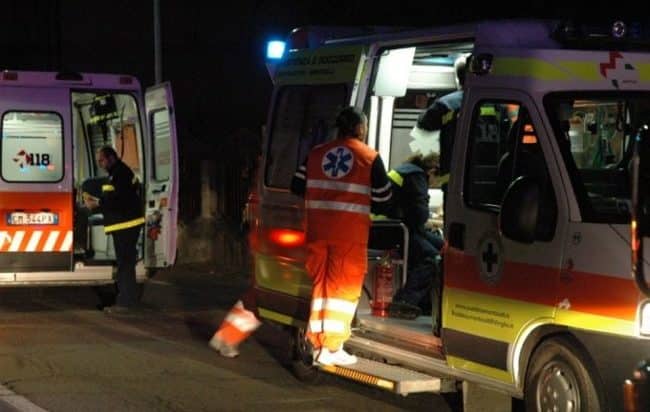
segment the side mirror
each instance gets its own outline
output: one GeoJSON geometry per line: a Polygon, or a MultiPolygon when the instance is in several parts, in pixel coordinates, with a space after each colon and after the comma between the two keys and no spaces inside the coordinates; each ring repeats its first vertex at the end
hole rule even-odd
{"type": "Polygon", "coordinates": [[[499,216],[499,224],[500,232],[506,237],[518,242],[529,244],[534,242],[539,214],[540,200],[540,186],[535,180],[527,176],[521,176],[511,183],[504,196],[499,216]]]}

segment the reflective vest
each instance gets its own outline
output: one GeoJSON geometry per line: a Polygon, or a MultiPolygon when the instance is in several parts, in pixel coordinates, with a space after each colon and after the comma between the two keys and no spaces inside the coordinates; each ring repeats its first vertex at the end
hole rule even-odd
{"type": "Polygon", "coordinates": [[[367,244],[370,224],[371,190],[371,167],[378,154],[373,150],[356,138],[337,139],[316,147],[310,152],[307,163],[307,175],[305,201],[307,221],[307,241],[323,240],[337,242],[341,241],[367,244]]]}

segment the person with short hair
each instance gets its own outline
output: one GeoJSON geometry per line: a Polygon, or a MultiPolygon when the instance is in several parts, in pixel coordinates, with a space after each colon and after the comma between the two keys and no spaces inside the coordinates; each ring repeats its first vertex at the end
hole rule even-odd
{"type": "Polygon", "coordinates": [[[430,231],[425,227],[430,216],[428,188],[431,177],[438,169],[438,153],[431,152],[426,155],[418,152],[387,173],[393,184],[394,206],[390,216],[402,220],[408,229],[409,233],[408,264],[408,271],[405,284],[395,295],[391,304],[388,309],[390,316],[403,318],[412,319],[433,310],[432,306],[436,306],[437,302],[431,302],[429,296],[440,275],[439,263],[440,255],[444,240],[438,231],[430,231]]]}
{"type": "Polygon", "coordinates": [[[102,184],[101,193],[98,198],[84,195],[84,203],[90,209],[99,210],[103,215],[104,233],[112,235],[115,251],[117,267],[117,285],[118,293],[115,305],[105,307],[104,311],[108,313],[126,313],[137,305],[139,299],[137,289],[135,267],[137,260],[137,242],[145,219],[139,183],[133,172],[118,156],[113,147],[109,146],[104,146],[97,151],[96,159],[99,166],[108,172],[108,180],[102,184]]]}
{"type": "Polygon", "coordinates": [[[371,221],[370,213],[385,213],[390,206],[392,191],[382,160],[378,153],[364,143],[368,132],[366,115],[359,108],[347,107],[340,111],[336,119],[337,139],[314,147],[310,152],[305,163],[295,173],[291,186],[291,192],[305,196],[307,253],[306,268],[313,282],[311,309],[306,336],[314,348],[315,362],[324,365],[348,365],[356,363],[357,358],[344,350],[343,345],[350,335],[350,327],[360,296],[367,267],[367,247],[371,221]]]}

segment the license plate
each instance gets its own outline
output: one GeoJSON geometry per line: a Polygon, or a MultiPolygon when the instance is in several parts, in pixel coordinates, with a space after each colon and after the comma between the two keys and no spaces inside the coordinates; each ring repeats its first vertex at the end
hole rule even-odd
{"type": "Polygon", "coordinates": [[[9,225],[54,225],[58,223],[58,214],[50,212],[11,212],[8,216],[7,220],[9,225]]]}

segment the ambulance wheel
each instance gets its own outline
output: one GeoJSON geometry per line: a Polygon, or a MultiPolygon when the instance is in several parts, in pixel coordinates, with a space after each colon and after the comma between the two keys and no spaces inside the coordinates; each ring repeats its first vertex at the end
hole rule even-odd
{"type": "Polygon", "coordinates": [[[565,337],[550,339],[541,343],[534,353],[529,365],[525,383],[525,397],[526,411],[551,411],[598,412],[604,409],[598,395],[602,391],[598,382],[593,379],[594,374],[590,373],[590,362],[582,352],[565,337]]]}
{"type": "Polygon", "coordinates": [[[312,384],[316,383],[320,380],[321,375],[317,367],[313,365],[313,348],[306,338],[304,328],[294,328],[292,335],[292,353],[291,368],[294,375],[301,381],[312,384]]]}

